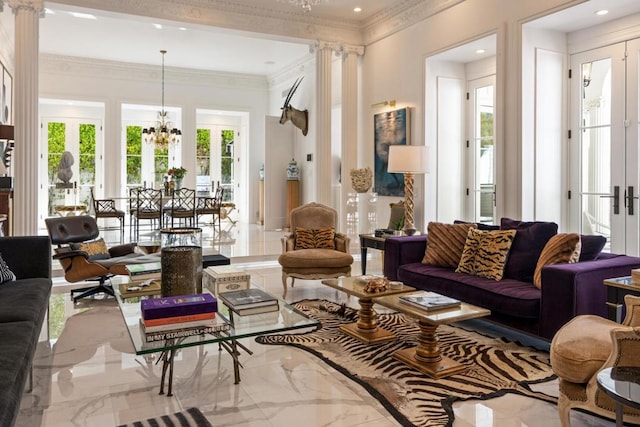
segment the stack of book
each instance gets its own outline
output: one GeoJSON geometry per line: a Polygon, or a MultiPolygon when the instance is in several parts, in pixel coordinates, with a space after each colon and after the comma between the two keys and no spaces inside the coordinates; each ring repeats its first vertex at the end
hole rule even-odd
{"type": "Polygon", "coordinates": [[[161,262],[154,262],[139,264],[131,264],[125,266],[129,274],[129,283],[120,284],[120,293],[126,298],[137,296],[144,296],[157,295],[161,293],[161,262]]]}
{"type": "Polygon", "coordinates": [[[423,292],[414,293],[406,295],[402,295],[398,298],[400,302],[428,311],[438,310],[458,307],[462,304],[459,300],[435,293],[434,292],[422,291],[423,292]]]}
{"type": "Polygon", "coordinates": [[[217,308],[217,300],[209,293],[146,299],[141,301],[141,329],[147,342],[165,340],[225,331],[230,330],[230,325],[222,319],[216,316],[217,308]]]}
{"type": "Polygon", "coordinates": [[[278,299],[259,289],[253,288],[249,289],[219,293],[219,297],[229,309],[239,315],[245,315],[271,312],[279,310],[279,306],[278,299]]]}

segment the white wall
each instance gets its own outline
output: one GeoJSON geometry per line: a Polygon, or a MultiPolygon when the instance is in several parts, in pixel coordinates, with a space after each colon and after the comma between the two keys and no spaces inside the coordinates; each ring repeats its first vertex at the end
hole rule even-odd
{"type": "MultiPolygon", "coordinates": [[[[468,0],[393,35],[367,46],[363,61],[362,85],[363,106],[363,129],[359,149],[364,153],[368,165],[373,165],[373,130],[367,124],[374,112],[366,109],[368,105],[387,99],[396,99],[399,107],[410,106],[415,108],[414,118],[426,117],[422,96],[424,92],[424,59],[445,50],[492,33],[497,33],[497,67],[496,110],[499,126],[496,130],[496,143],[501,149],[497,155],[497,189],[498,216],[520,217],[522,211],[521,192],[522,170],[521,133],[520,129],[521,95],[520,31],[522,23],[533,17],[542,15],[559,7],[579,3],[560,0],[522,1],[498,0],[468,0]]],[[[422,120],[412,120],[413,141],[430,144],[422,120]]],[[[436,219],[429,210],[425,221],[436,219]]],[[[427,194],[423,199],[434,200],[435,194],[427,194]]],[[[435,188],[427,183],[430,192],[435,188]]],[[[416,223],[423,223],[418,217],[416,223]]]]}

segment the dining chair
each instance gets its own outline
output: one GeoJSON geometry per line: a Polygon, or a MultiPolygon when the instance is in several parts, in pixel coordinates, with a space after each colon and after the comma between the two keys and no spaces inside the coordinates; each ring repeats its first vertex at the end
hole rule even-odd
{"type": "Polygon", "coordinates": [[[92,202],[92,206],[94,211],[94,216],[97,222],[99,218],[115,218],[119,220],[120,236],[120,243],[122,244],[124,240],[124,222],[125,212],[116,208],[115,199],[95,199],[94,187],[90,187],[90,193],[92,202]]]}
{"type": "Polygon", "coordinates": [[[174,227],[174,220],[178,219],[180,224],[185,219],[185,226],[188,220],[190,226],[193,226],[193,222],[196,214],[196,190],[183,187],[172,192],[171,201],[164,209],[164,214],[171,219],[171,227],[174,227]]]}
{"type": "Polygon", "coordinates": [[[135,191],[135,209],[133,213],[133,216],[135,224],[135,240],[139,239],[140,220],[149,220],[152,228],[154,229],[158,229],[162,228],[163,224],[162,197],[162,191],[149,188],[140,188],[135,191]]]}
{"type": "Polygon", "coordinates": [[[198,198],[196,210],[196,223],[199,223],[201,215],[212,215],[211,225],[215,231],[216,225],[216,221],[219,232],[221,229],[221,208],[224,190],[219,184],[214,193],[214,197],[208,196],[203,196],[198,198]]]}

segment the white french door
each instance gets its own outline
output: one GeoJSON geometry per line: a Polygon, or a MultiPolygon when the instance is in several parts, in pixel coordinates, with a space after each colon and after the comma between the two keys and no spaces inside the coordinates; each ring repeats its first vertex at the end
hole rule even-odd
{"type": "Polygon", "coordinates": [[[571,197],[569,201],[571,228],[586,234],[600,234],[607,238],[607,251],[639,255],[639,216],[638,196],[639,183],[638,164],[639,84],[640,43],[637,39],[571,55],[572,78],[570,84],[571,109],[570,114],[570,181],[571,197]]]}
{"type": "Polygon", "coordinates": [[[41,219],[51,216],[56,215],[56,207],[62,205],[77,205],[82,204],[89,207],[90,201],[90,187],[95,186],[96,197],[102,196],[102,178],[104,174],[102,155],[102,122],[94,119],[60,118],[43,118],[41,125],[41,145],[40,176],[39,215],[41,219]],[[64,188],[58,173],[58,166],[65,151],[70,152],[73,157],[71,168],[70,188],[64,188]]]}
{"type": "Polygon", "coordinates": [[[469,100],[467,142],[469,183],[467,187],[469,204],[467,208],[473,221],[495,224],[495,140],[494,136],[495,122],[495,74],[494,75],[468,81],[468,88],[469,100]]]}

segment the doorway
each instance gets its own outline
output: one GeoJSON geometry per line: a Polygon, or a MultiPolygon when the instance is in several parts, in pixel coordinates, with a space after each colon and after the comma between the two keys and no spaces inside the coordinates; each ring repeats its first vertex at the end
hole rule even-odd
{"type": "Polygon", "coordinates": [[[638,190],[639,186],[638,161],[638,129],[639,115],[638,64],[640,60],[640,40],[636,39],[571,55],[570,159],[572,167],[570,171],[571,187],[577,194],[570,197],[570,220],[574,229],[578,229],[585,234],[598,234],[607,237],[607,250],[616,253],[639,255],[638,190]]]}

